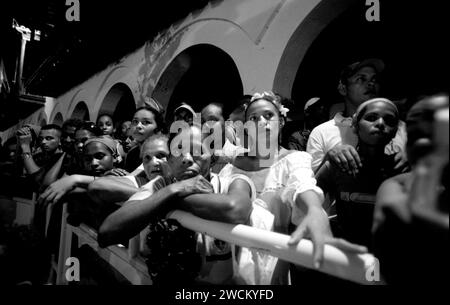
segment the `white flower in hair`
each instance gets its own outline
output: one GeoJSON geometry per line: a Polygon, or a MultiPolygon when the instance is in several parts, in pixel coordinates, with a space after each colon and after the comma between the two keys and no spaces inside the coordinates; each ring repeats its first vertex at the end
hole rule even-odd
{"type": "Polygon", "coordinates": [[[250,101],[251,102],[252,102],[258,99],[262,99],[267,96],[274,97],[274,95],[269,93],[265,91],[262,93],[254,93],[250,101]]]}
{"type": "Polygon", "coordinates": [[[254,93],[250,101],[250,103],[256,100],[261,99],[268,97],[270,98],[269,101],[271,101],[278,109],[280,113],[283,117],[287,117],[287,112],[291,111],[290,110],[282,105],[279,98],[271,91],[265,91],[262,93],[254,93]]]}
{"type": "Polygon", "coordinates": [[[280,114],[285,117],[287,117],[287,112],[291,111],[290,110],[282,105],[280,105],[278,109],[279,109],[280,114]]]}

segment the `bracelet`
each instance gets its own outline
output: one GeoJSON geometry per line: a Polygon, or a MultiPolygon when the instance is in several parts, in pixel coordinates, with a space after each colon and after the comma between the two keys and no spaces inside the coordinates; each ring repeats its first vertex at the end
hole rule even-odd
{"type": "Polygon", "coordinates": [[[21,154],[22,158],[27,159],[31,158],[32,157],[31,152],[24,152],[21,154]]]}

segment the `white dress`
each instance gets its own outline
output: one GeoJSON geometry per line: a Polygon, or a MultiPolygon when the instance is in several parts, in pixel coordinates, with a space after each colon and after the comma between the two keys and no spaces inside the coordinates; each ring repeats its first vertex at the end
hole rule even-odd
{"type": "MultiPolygon", "coordinates": [[[[251,180],[253,207],[250,223],[252,226],[281,233],[288,234],[288,228],[290,223],[298,225],[304,216],[303,212],[296,206],[295,202],[298,195],[306,191],[313,191],[323,200],[323,191],[317,186],[311,166],[311,155],[305,152],[292,151],[275,162],[272,166],[255,171],[245,171],[231,164],[226,165],[219,174],[220,180],[224,182],[238,175],[245,175],[251,180]]],[[[288,284],[288,264],[280,261],[276,258],[261,252],[242,248],[239,260],[247,260],[238,262],[241,275],[247,284],[288,284]]]]}

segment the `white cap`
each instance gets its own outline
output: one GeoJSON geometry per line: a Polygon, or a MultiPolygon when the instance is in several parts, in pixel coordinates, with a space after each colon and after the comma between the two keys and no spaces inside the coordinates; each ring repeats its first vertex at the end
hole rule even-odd
{"type": "Polygon", "coordinates": [[[181,109],[185,109],[189,111],[191,114],[192,112],[193,117],[196,117],[196,114],[193,108],[189,105],[185,103],[183,103],[175,109],[173,113],[175,114],[176,113],[181,109]]]}
{"type": "Polygon", "coordinates": [[[306,103],[304,107],[304,111],[305,111],[311,106],[320,100],[320,98],[318,97],[314,97],[310,99],[309,99],[306,103]]]}

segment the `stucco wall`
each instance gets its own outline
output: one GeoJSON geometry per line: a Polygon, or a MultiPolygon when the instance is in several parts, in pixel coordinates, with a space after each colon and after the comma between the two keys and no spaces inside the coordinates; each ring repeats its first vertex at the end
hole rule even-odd
{"type": "MultiPolygon", "coordinates": [[[[233,60],[239,72],[245,94],[273,89],[290,98],[292,85],[299,65],[310,44],[325,26],[356,0],[235,0],[215,1],[202,10],[193,13],[171,27],[146,44],[62,95],[47,103],[43,112],[52,123],[59,112],[64,120],[71,117],[75,108],[79,102],[84,102],[88,106],[90,119],[95,120],[110,89],[117,83],[123,83],[131,90],[136,106],[140,106],[146,97],[152,96],[161,76],[173,60],[187,48],[200,44],[208,44],[218,47],[229,55],[233,60]]],[[[168,101],[163,101],[164,107],[168,101]]]]}

